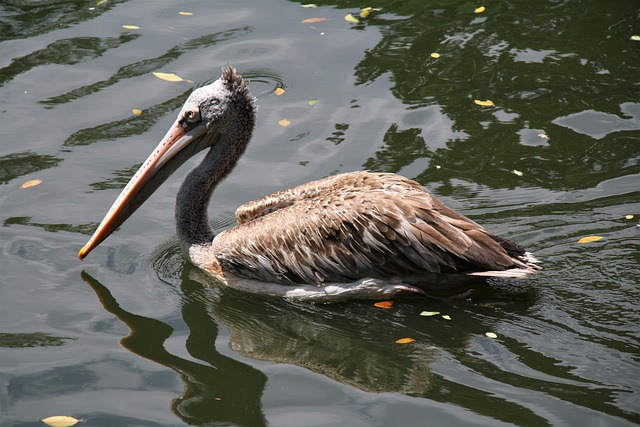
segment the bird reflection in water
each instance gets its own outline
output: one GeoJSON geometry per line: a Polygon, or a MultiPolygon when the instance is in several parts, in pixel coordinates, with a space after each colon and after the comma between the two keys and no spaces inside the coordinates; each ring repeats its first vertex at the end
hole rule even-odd
{"type": "MultiPolygon", "coordinates": [[[[217,325],[209,316],[204,306],[197,297],[185,299],[183,306],[183,319],[189,327],[190,333],[186,341],[186,347],[189,354],[204,363],[199,363],[179,357],[167,351],[163,344],[173,333],[172,327],[158,320],[130,313],[121,307],[107,288],[83,270],[82,279],[91,286],[99,298],[105,310],[113,314],[129,328],[131,333],[119,341],[123,347],[135,354],[169,368],[178,374],[184,386],[184,391],[181,396],[172,401],[171,407],[174,414],[187,424],[194,425],[203,425],[213,421],[227,425],[240,425],[263,426],[267,424],[261,408],[261,399],[267,379],[263,373],[250,366],[218,353],[215,348],[215,340],[218,334],[217,325]]],[[[195,282],[183,281],[184,291],[197,294],[203,291],[195,282]]]]}
{"type": "Polygon", "coordinates": [[[181,272],[182,316],[190,331],[185,344],[189,354],[204,363],[199,363],[171,354],[163,344],[174,332],[173,328],[162,321],[130,313],[120,306],[108,289],[87,273],[82,273],[82,279],[93,288],[105,309],[113,314],[129,328],[131,333],[120,341],[122,346],[133,353],[167,367],[176,372],[184,384],[184,393],[172,402],[172,411],[182,420],[195,426],[211,421],[254,426],[267,425],[260,405],[267,378],[264,373],[246,364],[220,354],[215,347],[219,323],[230,330],[230,348],[239,355],[254,359],[296,365],[367,392],[399,392],[407,394],[425,394],[429,388],[431,376],[429,365],[434,359],[437,347],[425,342],[401,348],[384,337],[406,333],[407,327],[385,315],[371,317],[372,306],[357,303],[342,305],[298,305],[278,299],[264,301],[256,308],[255,299],[242,297],[242,292],[202,285],[201,280],[211,280],[191,264],[184,264],[181,272]],[[380,338],[371,337],[380,333],[380,338]]]}
{"type": "MultiPolygon", "coordinates": [[[[259,426],[268,424],[263,413],[261,402],[268,376],[250,365],[221,354],[215,348],[219,325],[225,327],[230,333],[229,347],[236,353],[247,358],[297,366],[369,393],[394,392],[437,400],[439,377],[432,372],[430,366],[445,352],[469,360],[467,352],[474,338],[495,327],[502,317],[494,307],[508,308],[509,312],[526,311],[537,301],[537,294],[529,287],[503,289],[499,286],[486,287],[477,301],[433,300],[428,306],[416,299],[400,302],[391,310],[382,310],[361,302],[324,305],[289,302],[281,299],[264,297],[260,298],[214,283],[206,273],[184,260],[177,245],[170,245],[159,249],[152,258],[152,266],[161,280],[180,290],[182,318],[190,330],[185,342],[187,352],[200,363],[171,354],[164,348],[164,343],[174,332],[172,327],[160,321],[130,313],[121,308],[108,289],[83,271],[82,278],[93,288],[106,310],[119,318],[132,332],[120,342],[125,348],[140,356],[172,369],[184,384],[184,393],[172,402],[172,410],[180,419],[193,426],[214,422],[230,424],[259,426]],[[422,309],[434,309],[453,314],[455,322],[433,321],[418,315],[422,309]],[[394,339],[412,336],[417,341],[407,346],[394,344],[394,339]],[[475,310],[466,310],[472,304],[475,310]]],[[[446,398],[463,405],[454,394],[446,398]]]]}

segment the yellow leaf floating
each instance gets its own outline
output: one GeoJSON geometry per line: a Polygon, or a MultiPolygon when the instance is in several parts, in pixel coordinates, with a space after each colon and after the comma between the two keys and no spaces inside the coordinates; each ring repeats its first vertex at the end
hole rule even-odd
{"type": "Polygon", "coordinates": [[[283,94],[285,93],[285,89],[283,88],[278,88],[274,90],[274,94],[278,96],[283,94]]]}
{"type": "Polygon", "coordinates": [[[479,7],[474,10],[474,13],[482,13],[487,9],[483,6],[479,7]]]}
{"type": "Polygon", "coordinates": [[[301,7],[306,8],[315,8],[319,7],[315,4],[303,4],[305,5],[301,5],[301,7]]]}
{"type": "Polygon", "coordinates": [[[370,8],[365,8],[360,11],[360,16],[364,18],[368,17],[370,14],[372,9],[370,8]]]}
{"type": "Polygon", "coordinates": [[[109,0],[99,0],[96,4],[96,6],[98,6],[107,2],[109,0]]]}
{"type": "Polygon", "coordinates": [[[344,19],[348,22],[354,23],[358,23],[360,22],[354,15],[350,13],[346,15],[344,19]]]}
{"type": "Polygon", "coordinates": [[[438,311],[422,311],[420,314],[420,316],[425,316],[429,317],[430,316],[434,316],[440,314],[440,312],[438,311]]]}
{"type": "Polygon", "coordinates": [[[490,100],[474,100],[474,102],[476,105],[483,106],[494,106],[494,103],[490,100]]]}
{"type": "Polygon", "coordinates": [[[523,172],[514,169],[513,171],[512,169],[512,173],[518,176],[523,176],[523,172]]]}
{"type": "Polygon", "coordinates": [[[44,423],[50,426],[55,427],[69,427],[77,424],[80,420],[74,418],[69,416],[53,416],[40,420],[44,423]]]}
{"type": "Polygon", "coordinates": [[[485,335],[490,338],[494,338],[493,339],[497,338],[497,334],[496,334],[492,332],[486,332],[485,335]]]}
{"type": "Polygon", "coordinates": [[[393,301],[389,300],[385,301],[380,301],[373,304],[376,307],[380,308],[389,309],[393,307],[393,301]]]}
{"type": "Polygon", "coordinates": [[[632,35],[630,38],[631,40],[636,41],[640,41],[640,35],[632,35]]]}
{"type": "Polygon", "coordinates": [[[160,79],[167,81],[174,82],[178,82],[185,81],[184,79],[180,77],[173,73],[153,72],[153,75],[160,79]]]}
{"type": "Polygon", "coordinates": [[[300,22],[305,23],[312,23],[321,22],[329,19],[327,18],[315,17],[317,18],[309,18],[302,21],[300,22]]]}
{"type": "Polygon", "coordinates": [[[179,15],[188,16],[193,16],[193,13],[191,12],[181,11],[177,13],[181,14],[179,15]]]}
{"type": "Polygon", "coordinates": [[[591,236],[584,237],[578,240],[578,243],[588,243],[598,241],[604,238],[601,236],[593,235],[591,236]]]}
{"type": "Polygon", "coordinates": [[[143,111],[140,109],[134,108],[133,110],[132,108],[132,113],[135,115],[141,115],[143,111]]]}
{"type": "Polygon", "coordinates": [[[21,188],[24,189],[36,186],[41,184],[44,181],[37,179],[33,179],[35,180],[30,180],[26,182],[21,185],[21,188]]]}
{"type": "Polygon", "coordinates": [[[141,27],[133,25],[122,25],[122,28],[132,30],[136,30],[141,28],[141,27]]]}
{"type": "Polygon", "coordinates": [[[291,123],[291,121],[287,119],[283,119],[278,122],[280,126],[286,127],[290,125],[291,123]]]}
{"type": "Polygon", "coordinates": [[[539,137],[544,139],[548,139],[550,137],[544,133],[541,133],[537,135],[539,137]]]}
{"type": "Polygon", "coordinates": [[[431,53],[430,56],[435,59],[439,58],[441,55],[439,53],[433,52],[435,53],[431,53]]]}
{"type": "Polygon", "coordinates": [[[625,219],[630,220],[634,218],[634,215],[633,214],[629,214],[625,216],[625,219]]]}
{"type": "Polygon", "coordinates": [[[317,105],[318,100],[316,99],[312,99],[307,103],[311,106],[315,105],[316,103],[317,105]]]}
{"type": "Polygon", "coordinates": [[[415,339],[408,337],[406,338],[402,338],[395,341],[395,343],[400,344],[405,344],[410,343],[415,341],[415,339]]]}
{"type": "Polygon", "coordinates": [[[442,318],[446,320],[452,320],[451,316],[449,315],[442,315],[442,318]]]}

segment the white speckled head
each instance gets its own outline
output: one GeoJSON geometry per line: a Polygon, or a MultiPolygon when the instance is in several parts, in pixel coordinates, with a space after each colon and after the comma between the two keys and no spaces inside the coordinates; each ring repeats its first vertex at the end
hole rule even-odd
{"type": "Polygon", "coordinates": [[[250,141],[255,123],[255,110],[254,99],[250,94],[247,86],[243,79],[230,65],[223,67],[222,76],[212,84],[194,90],[186,101],[177,118],[165,136],[120,194],[103,220],[87,244],[80,250],[78,256],[82,259],[130,216],[181,165],[188,159],[204,149],[212,147],[202,164],[207,175],[207,181],[219,181],[230,172],[250,141]]]}
{"type": "Polygon", "coordinates": [[[208,128],[212,125],[216,125],[219,132],[223,133],[230,127],[236,130],[249,128],[253,130],[255,119],[255,103],[243,78],[231,66],[227,65],[223,69],[221,77],[211,84],[195,89],[185,103],[179,115],[179,121],[186,112],[192,109],[197,109],[203,124],[208,128]],[[234,122],[241,118],[245,123],[234,126],[234,122]]]}

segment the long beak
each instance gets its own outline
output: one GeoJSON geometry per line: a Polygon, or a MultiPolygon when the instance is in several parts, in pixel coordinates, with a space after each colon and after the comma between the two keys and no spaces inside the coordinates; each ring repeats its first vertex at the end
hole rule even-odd
{"type": "Polygon", "coordinates": [[[97,246],[104,240],[132,215],[171,174],[188,159],[206,147],[212,145],[211,133],[206,131],[206,126],[202,124],[197,125],[187,132],[178,118],[172,126],[162,140],[122,191],[91,238],[78,253],[78,257],[82,260],[97,246]]]}

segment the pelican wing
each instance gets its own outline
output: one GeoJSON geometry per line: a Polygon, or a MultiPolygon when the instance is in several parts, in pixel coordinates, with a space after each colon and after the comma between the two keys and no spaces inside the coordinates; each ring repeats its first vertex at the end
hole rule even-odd
{"type": "Polygon", "coordinates": [[[520,259],[525,252],[514,243],[493,235],[476,223],[450,209],[428,193],[418,183],[396,175],[358,172],[331,177],[268,196],[243,206],[238,211],[239,225],[218,235],[213,242],[216,257],[223,269],[245,277],[284,284],[346,282],[365,277],[380,278],[414,278],[426,272],[471,272],[483,270],[502,270],[526,266],[520,259]]]}

